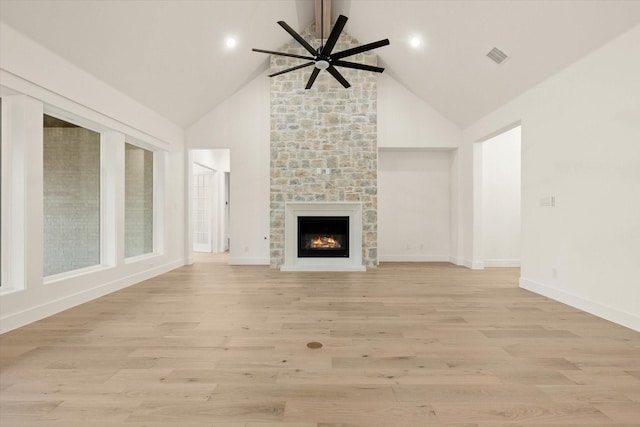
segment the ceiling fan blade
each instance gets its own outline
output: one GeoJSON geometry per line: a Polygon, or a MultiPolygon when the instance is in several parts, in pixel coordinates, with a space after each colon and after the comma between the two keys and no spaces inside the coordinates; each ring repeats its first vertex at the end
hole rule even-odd
{"type": "Polygon", "coordinates": [[[312,57],[293,54],[281,52],[265,50],[261,49],[257,49],[253,48],[252,51],[269,54],[283,56],[297,58],[310,60],[314,60],[314,58],[312,57]]]}
{"type": "Polygon", "coordinates": [[[337,20],[322,50],[322,54],[328,56],[332,51],[336,44],[341,33],[345,26],[348,19],[345,15],[340,15],[337,20]]]}
{"type": "Polygon", "coordinates": [[[314,68],[313,72],[312,72],[310,77],[305,88],[306,89],[310,89],[313,85],[318,75],[321,70],[317,68],[314,68]]]}
{"type": "Polygon", "coordinates": [[[283,21],[278,21],[278,24],[283,28],[300,44],[310,53],[315,57],[317,54],[316,50],[301,36],[287,24],[283,21]]]}
{"type": "Polygon", "coordinates": [[[342,84],[344,88],[349,88],[351,85],[349,83],[339,72],[333,65],[332,65],[327,68],[328,72],[342,84]]]}
{"type": "Polygon", "coordinates": [[[273,74],[270,74],[269,77],[273,77],[279,75],[299,69],[312,65],[316,62],[311,61],[297,66],[280,71],[273,74]]]}
{"type": "Polygon", "coordinates": [[[336,60],[334,59],[339,59],[354,55],[384,46],[391,44],[388,39],[384,39],[379,41],[367,44],[335,53],[335,54],[331,55],[331,59],[336,60]]]}
{"type": "Polygon", "coordinates": [[[384,71],[384,68],[380,67],[363,64],[345,61],[339,60],[332,61],[332,65],[355,69],[363,70],[381,73],[384,71]]]}

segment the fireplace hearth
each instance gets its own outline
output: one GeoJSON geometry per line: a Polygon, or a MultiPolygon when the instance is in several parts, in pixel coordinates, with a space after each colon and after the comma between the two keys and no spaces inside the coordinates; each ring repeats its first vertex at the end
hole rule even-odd
{"type": "Polygon", "coordinates": [[[298,258],[312,258],[316,257],[325,258],[349,257],[349,216],[298,216],[298,258]]]}

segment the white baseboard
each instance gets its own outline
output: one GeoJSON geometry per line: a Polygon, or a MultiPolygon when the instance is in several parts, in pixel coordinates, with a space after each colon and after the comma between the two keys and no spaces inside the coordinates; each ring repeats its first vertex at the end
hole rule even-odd
{"type": "Polygon", "coordinates": [[[379,255],[379,262],[450,262],[450,255],[426,255],[414,254],[412,255],[379,255]]]}
{"type": "Polygon", "coordinates": [[[485,260],[484,263],[484,267],[520,267],[520,260],[518,259],[494,259],[492,260],[485,260]]]}
{"type": "Polygon", "coordinates": [[[471,269],[480,270],[484,269],[485,266],[483,261],[475,261],[467,259],[462,259],[456,261],[460,261],[455,264],[460,265],[461,265],[471,269]]]}
{"type": "Polygon", "coordinates": [[[549,298],[563,303],[578,309],[634,330],[640,332],[640,315],[632,313],[591,300],[565,291],[552,286],[547,285],[528,279],[521,277],[519,281],[520,287],[549,298]]]}
{"type": "Polygon", "coordinates": [[[252,258],[234,257],[229,258],[229,265],[270,265],[270,259],[266,258],[252,258]]]}
{"type": "Polygon", "coordinates": [[[167,272],[184,265],[183,260],[175,261],[122,278],[96,286],[96,287],[79,292],[15,313],[0,318],[0,334],[7,332],[53,315],[98,298],[167,272]]]}
{"type": "Polygon", "coordinates": [[[332,265],[300,266],[288,266],[284,265],[280,267],[280,272],[366,272],[366,267],[362,266],[336,266],[332,265]]]}

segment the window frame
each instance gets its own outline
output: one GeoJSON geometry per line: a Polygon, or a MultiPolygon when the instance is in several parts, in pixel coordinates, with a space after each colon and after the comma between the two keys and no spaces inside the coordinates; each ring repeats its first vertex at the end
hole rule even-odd
{"type": "MultiPolygon", "coordinates": [[[[56,108],[44,104],[43,115],[47,115],[91,131],[99,134],[99,151],[100,155],[99,172],[100,179],[99,190],[99,201],[100,205],[99,210],[99,247],[100,255],[98,264],[49,275],[44,275],[45,256],[43,247],[43,284],[47,285],[62,281],[66,279],[104,270],[112,266],[105,262],[108,257],[107,253],[109,246],[105,239],[111,238],[105,234],[105,223],[107,204],[105,185],[105,171],[109,166],[106,161],[104,154],[105,150],[104,135],[104,128],[84,119],[78,117],[70,113],[62,112],[56,108]]],[[[43,134],[42,145],[44,151],[44,136],[43,134]]],[[[44,179],[44,166],[43,164],[42,176],[44,179]]],[[[43,237],[44,235],[44,223],[43,225],[43,237]]],[[[43,195],[43,206],[44,204],[44,193],[43,195]]]]}
{"type": "Polygon", "coordinates": [[[5,293],[13,290],[11,279],[11,264],[9,255],[11,252],[11,211],[9,202],[12,192],[11,184],[12,180],[11,141],[7,127],[9,124],[8,115],[9,117],[8,108],[2,97],[0,97],[0,236],[0,293],[5,293]]]}
{"type": "Polygon", "coordinates": [[[26,290],[26,260],[25,255],[26,225],[26,198],[23,193],[26,185],[26,163],[25,154],[28,148],[24,139],[25,122],[24,118],[25,110],[31,106],[25,106],[25,98],[22,94],[2,93],[1,125],[2,151],[1,157],[2,165],[2,184],[0,201],[2,212],[2,248],[0,257],[1,267],[1,280],[0,295],[5,295],[26,290]],[[22,138],[15,138],[17,133],[22,138]]]}
{"type": "MultiPolygon", "coordinates": [[[[139,254],[127,257],[126,254],[126,247],[123,248],[124,263],[129,264],[155,257],[164,255],[164,232],[165,234],[164,225],[164,152],[158,148],[130,136],[125,136],[123,152],[123,170],[124,170],[126,151],[126,144],[151,152],[152,156],[152,192],[152,251],[147,253],[139,254]]],[[[126,246],[126,221],[123,225],[123,246],[126,246]]],[[[126,173],[123,173],[123,188],[126,188],[126,173]]],[[[123,194],[123,208],[126,212],[125,190],[123,194]]],[[[123,211],[123,218],[126,215],[123,211]]]]}

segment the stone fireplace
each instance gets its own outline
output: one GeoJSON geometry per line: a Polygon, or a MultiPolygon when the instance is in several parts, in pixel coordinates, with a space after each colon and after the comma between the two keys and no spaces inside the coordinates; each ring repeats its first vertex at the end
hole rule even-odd
{"type": "MultiPolygon", "coordinates": [[[[270,171],[271,245],[270,249],[271,267],[286,270],[334,270],[359,271],[378,265],[377,242],[377,76],[371,72],[340,68],[340,73],[352,84],[351,88],[345,89],[327,72],[321,72],[311,90],[304,89],[313,67],[303,69],[271,78],[271,148],[270,171]],[[298,256],[298,218],[293,215],[313,217],[336,216],[349,217],[348,240],[348,252],[336,257],[337,252],[326,251],[330,256],[298,256]]],[[[279,56],[271,56],[271,66],[274,71],[299,65],[301,60],[279,56]]],[[[333,51],[339,51],[361,45],[344,32],[333,51]]],[[[374,53],[368,52],[348,58],[352,61],[375,65],[378,59],[374,53]]],[[[294,40],[278,50],[303,55],[308,54],[294,40]]],[[[321,42],[313,38],[313,26],[300,34],[313,46],[318,46],[321,42]]]]}

